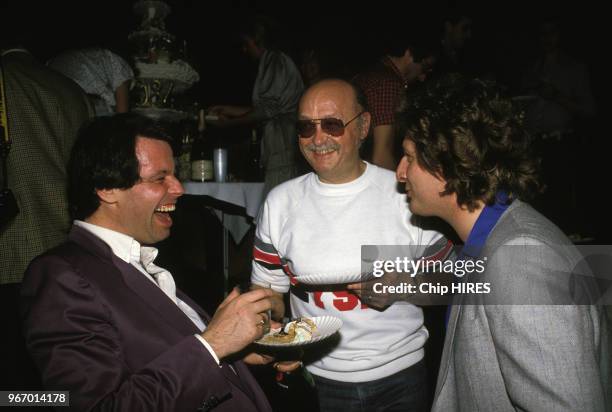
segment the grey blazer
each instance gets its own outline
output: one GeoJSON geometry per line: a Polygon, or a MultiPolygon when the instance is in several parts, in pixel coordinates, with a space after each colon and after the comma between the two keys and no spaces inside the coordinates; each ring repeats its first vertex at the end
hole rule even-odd
{"type": "Polygon", "coordinates": [[[571,303],[566,297],[578,291],[594,302],[597,292],[591,280],[579,279],[570,288],[572,271],[580,257],[567,238],[558,228],[528,205],[517,200],[503,214],[486,241],[482,255],[488,259],[484,273],[471,275],[467,281],[491,282],[491,294],[457,296],[451,311],[432,411],[605,411],[607,340],[605,316],[600,305],[553,305],[549,303],[571,303]]]}

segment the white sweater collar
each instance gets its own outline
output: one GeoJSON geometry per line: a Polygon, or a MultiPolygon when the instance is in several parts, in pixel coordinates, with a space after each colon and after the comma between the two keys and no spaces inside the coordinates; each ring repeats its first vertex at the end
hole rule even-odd
{"type": "Polygon", "coordinates": [[[358,192],[367,187],[377,167],[367,162],[363,161],[365,163],[366,167],[365,171],[359,177],[352,181],[345,183],[337,184],[325,183],[321,181],[314,171],[311,176],[311,183],[316,190],[323,195],[332,196],[341,196],[358,192]]]}

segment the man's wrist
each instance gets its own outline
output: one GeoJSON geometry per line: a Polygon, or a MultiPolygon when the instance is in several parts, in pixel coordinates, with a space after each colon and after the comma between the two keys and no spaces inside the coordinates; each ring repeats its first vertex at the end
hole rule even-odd
{"type": "Polygon", "coordinates": [[[213,347],[206,339],[203,335],[204,334],[195,334],[195,336],[203,345],[206,348],[218,365],[220,365],[220,358],[216,352],[213,347]]]}

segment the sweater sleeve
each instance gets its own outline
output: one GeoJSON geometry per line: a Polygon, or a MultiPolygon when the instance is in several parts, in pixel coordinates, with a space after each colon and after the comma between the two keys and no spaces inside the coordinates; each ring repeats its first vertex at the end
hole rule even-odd
{"type": "Polygon", "coordinates": [[[278,252],[278,245],[274,244],[273,238],[280,238],[274,234],[280,232],[280,226],[281,216],[272,217],[273,208],[269,199],[264,204],[258,219],[257,228],[254,242],[252,272],[251,279],[252,283],[267,287],[269,286],[277,292],[286,293],[289,289],[290,279],[285,273],[284,269],[286,263],[278,252]]]}

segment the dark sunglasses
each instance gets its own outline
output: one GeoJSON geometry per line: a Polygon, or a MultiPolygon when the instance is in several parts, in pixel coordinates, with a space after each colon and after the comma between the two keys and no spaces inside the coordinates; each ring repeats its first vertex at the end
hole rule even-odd
{"type": "Polygon", "coordinates": [[[297,133],[300,138],[311,138],[316,132],[317,124],[320,124],[323,131],[331,136],[338,137],[343,135],[346,127],[364,113],[366,111],[362,111],[346,123],[344,123],[341,119],[333,118],[314,119],[306,120],[297,120],[296,125],[296,129],[297,133]]]}

